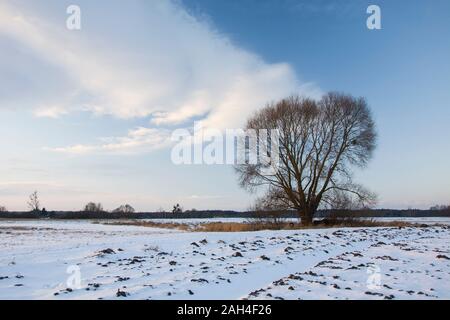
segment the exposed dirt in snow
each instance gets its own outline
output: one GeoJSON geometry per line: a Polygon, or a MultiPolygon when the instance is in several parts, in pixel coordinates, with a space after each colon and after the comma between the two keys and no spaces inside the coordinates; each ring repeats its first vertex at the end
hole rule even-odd
{"type": "Polygon", "coordinates": [[[450,298],[450,227],[406,228],[375,228],[306,230],[296,231],[267,231],[243,233],[195,233],[130,226],[109,226],[83,221],[0,221],[0,299],[271,299],[425,299],[450,298]],[[76,283],[78,273],[81,283],[76,283]]]}
{"type": "Polygon", "coordinates": [[[407,228],[403,229],[356,230],[350,235],[346,232],[337,231],[332,234],[343,240],[350,236],[354,239],[370,238],[371,244],[362,250],[348,250],[341,254],[332,256],[311,268],[299,271],[277,280],[268,286],[259,289],[249,294],[248,299],[265,299],[269,298],[280,299],[427,299],[448,298],[450,294],[450,264],[443,253],[450,253],[449,239],[450,234],[448,228],[424,228],[420,229],[407,228]]]}

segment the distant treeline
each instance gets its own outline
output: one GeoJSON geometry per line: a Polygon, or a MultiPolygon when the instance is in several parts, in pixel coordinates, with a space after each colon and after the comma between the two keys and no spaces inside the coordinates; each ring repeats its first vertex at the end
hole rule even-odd
{"type": "MultiPolygon", "coordinates": [[[[80,211],[76,212],[58,211],[52,211],[44,212],[40,211],[26,212],[0,212],[0,218],[9,219],[106,219],[189,219],[212,218],[260,218],[276,216],[282,218],[298,218],[297,214],[293,211],[277,212],[255,212],[247,211],[245,212],[231,211],[211,210],[199,211],[188,211],[176,213],[168,212],[140,212],[132,213],[110,212],[94,212],[80,211]]],[[[317,217],[370,217],[450,217],[450,209],[442,210],[418,210],[414,209],[406,210],[378,209],[370,209],[365,210],[347,210],[337,211],[325,210],[319,211],[317,217]]]]}

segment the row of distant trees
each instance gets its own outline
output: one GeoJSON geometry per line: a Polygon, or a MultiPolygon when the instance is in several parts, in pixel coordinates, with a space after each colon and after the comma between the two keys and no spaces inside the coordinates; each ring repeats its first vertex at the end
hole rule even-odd
{"type": "MultiPolygon", "coordinates": [[[[84,212],[88,212],[97,213],[106,212],[103,207],[101,203],[97,203],[91,202],[85,206],[83,210],[84,212]]],[[[120,206],[112,211],[112,213],[120,213],[131,214],[136,212],[134,208],[130,205],[129,204],[125,204],[120,206]]],[[[183,209],[180,204],[177,203],[177,204],[173,206],[172,213],[176,214],[181,213],[183,213],[183,209]]],[[[164,210],[160,208],[159,212],[164,212],[164,210]]],[[[193,212],[196,209],[192,209],[193,212]]]]}
{"type": "MultiPolygon", "coordinates": [[[[106,212],[103,207],[101,203],[98,203],[90,202],[84,207],[83,211],[86,212],[97,213],[106,212]]],[[[114,213],[126,213],[128,214],[135,213],[135,209],[130,205],[129,204],[125,204],[120,206],[112,211],[114,213]]]]}
{"type": "Polygon", "coordinates": [[[429,208],[431,209],[429,210],[434,211],[441,211],[450,210],[450,205],[436,205],[429,208]]]}
{"type": "MultiPolygon", "coordinates": [[[[41,205],[37,191],[34,191],[29,197],[27,204],[31,212],[39,212],[46,213],[46,208],[41,209],[41,205]]],[[[102,203],[90,202],[84,206],[84,207],[81,211],[93,213],[103,213],[108,211],[103,208],[102,203]]],[[[113,210],[112,209],[112,213],[118,213],[131,214],[137,212],[132,206],[128,204],[124,204],[113,210]]],[[[177,213],[183,213],[183,207],[178,203],[173,206],[172,213],[176,214],[177,213]]],[[[0,205],[0,212],[7,212],[6,207],[0,205]]],[[[159,211],[164,212],[162,209],[159,211]]],[[[191,210],[195,212],[195,209],[191,210]]]]}

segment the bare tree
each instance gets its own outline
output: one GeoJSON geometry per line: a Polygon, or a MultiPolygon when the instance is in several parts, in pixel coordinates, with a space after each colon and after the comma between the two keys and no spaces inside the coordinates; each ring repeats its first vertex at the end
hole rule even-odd
{"type": "Polygon", "coordinates": [[[130,205],[128,204],[124,204],[126,205],[121,205],[121,206],[114,210],[112,211],[115,213],[122,213],[127,214],[134,213],[135,211],[135,209],[130,205]]]}
{"type": "MultiPolygon", "coordinates": [[[[335,206],[336,201],[348,201],[348,197],[353,198],[352,203],[356,202],[366,205],[375,202],[375,196],[364,188],[352,181],[351,167],[365,167],[371,158],[376,145],[376,135],[374,122],[365,99],[337,93],[328,93],[319,101],[292,96],[277,103],[268,105],[248,120],[246,127],[257,131],[271,129],[279,129],[278,145],[279,153],[279,164],[274,162],[237,165],[236,168],[241,186],[251,191],[258,187],[266,186],[266,195],[261,199],[264,207],[278,209],[295,209],[305,225],[312,224],[313,218],[319,207],[335,206]],[[270,165],[274,170],[266,170],[270,165]]],[[[246,148],[259,148],[259,146],[246,145],[246,148]]],[[[261,150],[247,150],[258,154],[261,150]]]]}
{"type": "Polygon", "coordinates": [[[85,207],[84,210],[86,212],[95,213],[104,212],[102,204],[100,203],[89,202],[85,207]]]}
{"type": "Polygon", "coordinates": [[[6,207],[2,206],[0,206],[0,213],[2,213],[7,212],[7,211],[6,207]]]}
{"type": "Polygon", "coordinates": [[[29,207],[31,211],[35,212],[36,211],[40,211],[40,202],[38,197],[38,193],[39,192],[35,191],[29,196],[28,207],[29,207]]]}

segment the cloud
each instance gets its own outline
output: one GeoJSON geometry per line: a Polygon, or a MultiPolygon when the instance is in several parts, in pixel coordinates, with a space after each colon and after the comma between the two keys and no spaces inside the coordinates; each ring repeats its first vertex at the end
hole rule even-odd
{"type": "Polygon", "coordinates": [[[106,137],[99,139],[104,143],[89,145],[75,145],[66,147],[54,148],[44,148],[50,151],[75,155],[80,155],[90,153],[128,154],[133,154],[152,151],[167,146],[171,143],[170,138],[170,131],[165,129],[160,129],[139,127],[129,131],[128,135],[124,137],[106,137]]]}
{"type": "Polygon", "coordinates": [[[69,112],[62,106],[45,106],[40,108],[36,108],[34,111],[34,115],[37,117],[58,118],[63,115],[67,114],[69,112]]]}
{"type": "MultiPolygon", "coordinates": [[[[79,0],[82,13],[82,31],[70,31],[64,28],[65,11],[61,11],[59,15],[45,15],[44,11],[28,12],[20,0],[15,6],[0,2],[0,33],[12,38],[21,46],[28,48],[42,60],[55,66],[60,70],[62,78],[69,83],[66,90],[56,92],[51,101],[35,101],[34,112],[35,116],[56,118],[77,110],[89,111],[98,115],[110,115],[120,118],[149,118],[151,126],[167,127],[185,125],[195,119],[203,119],[205,127],[224,128],[233,128],[242,126],[248,116],[266,103],[294,93],[310,96],[320,96],[320,91],[313,83],[301,83],[290,65],[285,63],[267,63],[260,57],[237,46],[208,23],[193,16],[177,1],[131,1],[124,5],[122,1],[87,1],[79,0]],[[107,13],[102,9],[102,5],[108,7],[107,13]],[[83,17],[90,17],[86,23],[83,17]]],[[[159,137],[154,142],[148,134],[147,139],[136,138],[132,131],[128,137],[118,138],[110,144],[87,146],[81,145],[56,149],[55,151],[83,154],[95,151],[128,150],[134,148],[134,144],[160,143],[159,137]]],[[[156,133],[156,129],[147,129],[158,137],[164,133],[156,133]]],[[[45,75],[35,74],[39,77],[45,82],[45,75]]]]}
{"type": "Polygon", "coordinates": [[[221,199],[225,199],[228,197],[221,195],[190,195],[186,197],[185,196],[185,200],[192,201],[197,201],[214,200],[221,199]]]}

